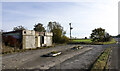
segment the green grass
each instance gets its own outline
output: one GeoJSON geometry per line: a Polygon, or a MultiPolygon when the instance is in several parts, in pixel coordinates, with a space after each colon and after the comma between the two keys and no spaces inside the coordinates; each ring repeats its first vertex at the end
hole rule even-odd
{"type": "Polygon", "coordinates": [[[48,46],[46,47],[40,47],[27,49],[22,49],[12,50],[4,52],[2,52],[3,56],[5,54],[10,54],[19,52],[23,52],[31,50],[35,50],[42,49],[51,48],[55,46],[48,46]]]}
{"type": "Polygon", "coordinates": [[[108,64],[106,64],[109,57],[109,56],[111,49],[112,48],[106,48],[106,50],[101,54],[97,60],[93,65],[91,69],[91,71],[94,71],[96,69],[101,69],[101,71],[105,68],[106,69],[107,69],[106,66],[108,64]]]}
{"type": "Polygon", "coordinates": [[[88,44],[112,44],[116,43],[115,39],[110,40],[112,41],[104,42],[92,42],[92,39],[74,39],[69,42],[74,43],[81,43],[82,42],[88,44]]]}
{"type": "Polygon", "coordinates": [[[112,41],[104,42],[94,42],[97,44],[112,44],[116,43],[115,39],[110,40],[112,41]]]}
{"type": "Polygon", "coordinates": [[[108,42],[104,42],[104,44],[111,44],[116,43],[115,39],[112,39],[112,40],[108,42]]]}
{"type": "Polygon", "coordinates": [[[90,39],[75,39],[71,41],[76,42],[90,42],[91,44],[92,40],[90,39]]]}
{"type": "Polygon", "coordinates": [[[52,51],[51,53],[56,54],[54,53],[58,53],[58,51],[52,51]]]}

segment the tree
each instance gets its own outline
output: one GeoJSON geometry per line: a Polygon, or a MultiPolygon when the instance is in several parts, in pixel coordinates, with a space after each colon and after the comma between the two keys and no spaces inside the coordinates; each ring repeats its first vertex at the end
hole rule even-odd
{"type": "Polygon", "coordinates": [[[92,30],[92,34],[91,35],[92,41],[103,42],[105,37],[105,29],[99,28],[92,30]]]}
{"type": "Polygon", "coordinates": [[[57,22],[49,22],[48,25],[48,30],[49,32],[53,32],[53,42],[56,43],[63,43],[68,41],[69,39],[65,36],[66,32],[64,31],[62,26],[57,22]]]}
{"type": "Polygon", "coordinates": [[[116,37],[115,35],[116,38],[120,38],[120,34],[119,33],[116,37]]]}
{"type": "Polygon", "coordinates": [[[87,39],[87,37],[84,38],[87,39]]]}
{"type": "Polygon", "coordinates": [[[109,33],[105,32],[104,41],[110,41],[112,38],[111,34],[110,36],[109,33]]]}
{"type": "Polygon", "coordinates": [[[104,42],[111,41],[112,37],[112,36],[108,34],[110,33],[105,32],[105,29],[99,28],[92,30],[92,34],[91,35],[92,41],[96,42],[94,41],[100,42],[104,42]]]}
{"type": "Polygon", "coordinates": [[[14,26],[13,31],[25,30],[27,29],[21,25],[19,26],[15,27],[14,26]]]}
{"type": "Polygon", "coordinates": [[[35,24],[34,26],[34,30],[40,32],[45,32],[46,31],[44,27],[43,28],[43,24],[39,23],[37,25],[35,24]]]}

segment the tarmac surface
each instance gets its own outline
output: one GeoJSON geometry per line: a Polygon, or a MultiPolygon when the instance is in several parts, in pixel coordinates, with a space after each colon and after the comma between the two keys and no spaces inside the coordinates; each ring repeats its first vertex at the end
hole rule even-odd
{"type": "MultiPolygon", "coordinates": [[[[106,48],[111,47],[115,47],[113,48],[117,47],[117,44],[112,44],[110,45],[79,45],[84,47],[82,48],[84,49],[75,50],[71,50],[72,46],[73,47],[77,45],[66,45],[58,46],[51,48],[44,49],[32,50],[24,52],[14,54],[10,54],[2,56],[2,69],[88,69],[89,67],[103,51],[106,48]],[[46,54],[52,51],[61,51],[62,53],[62,54],[56,57],[42,57],[42,55],[46,54]]],[[[114,52],[114,48],[112,51],[113,52],[111,56],[110,66],[111,64],[113,65],[109,67],[112,69],[116,69],[118,68],[118,64],[115,64],[119,61],[115,61],[119,59],[114,55],[114,54],[116,50],[114,52]]]]}

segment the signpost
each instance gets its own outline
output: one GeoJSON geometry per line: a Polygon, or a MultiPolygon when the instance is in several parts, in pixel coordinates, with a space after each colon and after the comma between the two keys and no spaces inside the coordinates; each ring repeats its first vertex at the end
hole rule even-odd
{"type": "Polygon", "coordinates": [[[69,23],[70,27],[70,40],[71,38],[71,30],[74,28],[71,27],[71,23],[69,23]]]}

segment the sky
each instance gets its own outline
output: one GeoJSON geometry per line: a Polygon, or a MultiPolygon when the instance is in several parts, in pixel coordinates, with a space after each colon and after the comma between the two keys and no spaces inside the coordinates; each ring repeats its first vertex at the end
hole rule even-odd
{"type": "Polygon", "coordinates": [[[14,26],[15,27],[21,25],[28,29],[29,30],[33,30],[35,24],[40,23],[42,23],[45,28],[47,29],[46,27],[48,23],[48,22],[52,21],[53,22],[55,21],[60,23],[63,27],[66,32],[66,36],[70,37],[69,36],[70,31],[69,28],[69,23],[72,23],[72,28],[73,26],[72,33],[72,37],[76,37],[80,38],[89,37],[92,32],[93,29],[101,27],[107,31],[110,35],[117,35],[118,33],[118,1],[116,0],[95,0],[97,1],[81,2],[3,2],[2,5],[2,29],[5,31],[12,31],[14,26]]]}

